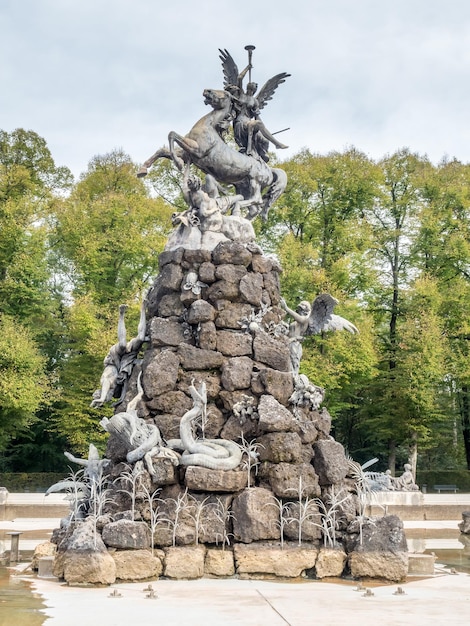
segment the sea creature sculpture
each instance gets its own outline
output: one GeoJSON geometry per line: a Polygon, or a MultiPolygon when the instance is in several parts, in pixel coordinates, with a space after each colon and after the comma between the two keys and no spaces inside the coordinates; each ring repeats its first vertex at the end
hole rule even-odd
{"type": "Polygon", "coordinates": [[[168,458],[176,466],[179,462],[179,457],[173,450],[165,446],[159,430],[155,424],[147,423],[137,415],[136,407],[143,394],[143,390],[140,381],[141,374],[139,374],[138,383],[138,393],[129,404],[126,411],[118,413],[110,418],[104,418],[99,422],[106,431],[118,437],[128,448],[126,459],[130,464],[144,459],[148,470],[152,477],[156,474],[152,464],[152,458],[168,458]]]}
{"type": "Polygon", "coordinates": [[[180,439],[168,440],[167,445],[171,448],[184,451],[180,459],[180,464],[185,466],[194,465],[217,470],[226,470],[235,469],[242,461],[242,452],[235,442],[223,439],[199,439],[194,436],[193,429],[195,420],[204,416],[207,404],[206,386],[203,382],[197,390],[193,382],[189,388],[190,393],[193,400],[193,407],[182,416],[180,424],[180,439]]]}

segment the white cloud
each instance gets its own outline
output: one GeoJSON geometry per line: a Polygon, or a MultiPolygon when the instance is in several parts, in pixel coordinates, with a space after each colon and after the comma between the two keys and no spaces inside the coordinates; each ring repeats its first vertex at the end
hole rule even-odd
{"type": "Polygon", "coordinates": [[[178,4],[141,0],[3,0],[0,6],[1,39],[0,95],[1,127],[9,132],[18,126],[34,130],[46,139],[56,161],[80,174],[93,156],[121,147],[137,161],[142,161],[164,142],[170,129],[183,133],[206,111],[202,99],[203,88],[222,86],[222,74],[217,49],[228,48],[241,68],[246,62],[245,44],[255,44],[253,76],[260,83],[282,70],[292,74],[262,113],[267,126],[274,131],[290,127],[281,137],[291,147],[279,156],[292,155],[305,145],[315,152],[326,152],[354,145],[376,159],[406,145],[438,162],[445,154],[470,162],[470,146],[466,106],[470,89],[470,4],[465,0],[394,0],[393,4],[378,0],[297,0],[293,2],[212,0],[179,0],[178,4]]]}

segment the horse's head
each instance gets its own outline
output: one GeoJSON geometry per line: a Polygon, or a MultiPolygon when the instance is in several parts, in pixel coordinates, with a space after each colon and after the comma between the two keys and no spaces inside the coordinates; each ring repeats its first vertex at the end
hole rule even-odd
{"type": "Polygon", "coordinates": [[[223,109],[229,105],[231,101],[231,97],[228,92],[223,90],[205,89],[203,92],[204,99],[204,103],[209,105],[215,110],[223,109]]]}

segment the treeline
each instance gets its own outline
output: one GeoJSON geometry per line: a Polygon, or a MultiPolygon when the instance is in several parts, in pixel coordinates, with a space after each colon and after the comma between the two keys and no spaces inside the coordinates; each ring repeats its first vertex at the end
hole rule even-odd
{"type": "MultiPolygon", "coordinates": [[[[277,255],[283,267],[282,292],[290,307],[328,291],[341,302],[336,311],[358,326],[361,334],[337,333],[306,339],[301,370],[328,391],[325,403],[333,417],[335,437],[358,462],[378,455],[380,462],[373,469],[400,466],[409,459],[421,469],[470,468],[470,165],[447,159],[435,166],[424,157],[404,149],[375,162],[354,148],[321,156],[304,151],[280,165],[288,172],[288,188],[271,211],[267,222],[255,224],[262,249],[277,255]]],[[[0,135],[0,471],[60,471],[66,468],[63,450],[85,455],[90,441],[100,446],[105,439],[98,422],[103,413],[90,407],[91,395],[98,385],[104,356],[116,339],[119,303],[130,304],[127,319],[129,337],[136,332],[141,297],[158,272],[158,258],[171,225],[170,214],[182,205],[178,177],[168,164],[160,163],[145,182],[136,177],[137,166],[121,150],[93,158],[77,182],[66,168],[56,166],[45,141],[33,132],[20,130],[0,135]]]]}

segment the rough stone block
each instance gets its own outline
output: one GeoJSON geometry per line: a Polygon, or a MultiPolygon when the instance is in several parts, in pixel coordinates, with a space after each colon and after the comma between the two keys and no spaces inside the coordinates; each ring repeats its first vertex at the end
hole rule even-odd
{"type": "Polygon", "coordinates": [[[271,368],[262,368],[259,373],[259,380],[266,394],[271,395],[283,405],[287,406],[289,399],[294,391],[294,387],[292,373],[290,372],[279,371],[271,368]]]}
{"type": "Polygon", "coordinates": [[[280,539],[280,532],[278,524],[279,516],[275,500],[272,494],[269,490],[262,488],[248,488],[233,498],[232,509],[234,515],[233,524],[233,531],[235,540],[247,543],[264,540],[276,539],[280,539]]]}
{"type": "Polygon", "coordinates": [[[150,550],[117,550],[110,553],[116,564],[116,580],[133,581],[155,578],[159,577],[163,571],[163,565],[159,557],[152,554],[150,550]]]}
{"type": "Polygon", "coordinates": [[[315,573],[318,578],[335,577],[339,577],[342,575],[347,559],[346,553],[342,549],[322,548],[319,551],[315,566],[315,573]]]}
{"type": "Polygon", "coordinates": [[[325,485],[339,483],[345,478],[349,470],[347,459],[345,454],[344,447],[338,442],[329,439],[317,441],[313,445],[314,455],[313,462],[315,470],[319,478],[320,485],[325,485]]]}
{"type": "Polygon", "coordinates": [[[300,576],[302,572],[315,566],[317,555],[317,549],[310,547],[302,547],[285,545],[284,548],[262,543],[248,545],[236,544],[234,547],[234,552],[237,574],[243,574],[258,575],[262,574],[285,578],[295,578],[300,576]]]}
{"type": "Polygon", "coordinates": [[[253,362],[250,358],[245,356],[246,357],[235,357],[226,360],[222,368],[221,377],[222,386],[229,391],[234,391],[238,389],[248,389],[251,384],[251,378],[253,366],[253,362]]]}
{"type": "Polygon", "coordinates": [[[293,415],[290,411],[281,404],[271,395],[262,395],[258,403],[259,425],[261,432],[271,432],[292,431],[297,430],[297,424],[293,415]]]}
{"type": "Polygon", "coordinates": [[[408,572],[408,554],[404,552],[399,552],[395,554],[388,552],[359,552],[355,551],[350,553],[348,561],[351,574],[354,578],[376,578],[399,582],[405,580],[408,572]]]}
{"type": "Polygon", "coordinates": [[[183,367],[188,370],[202,370],[213,369],[221,367],[224,361],[224,358],[222,354],[218,352],[210,350],[206,350],[185,344],[179,346],[178,352],[180,356],[183,367]]]}
{"type": "Polygon", "coordinates": [[[190,466],[186,469],[185,478],[185,483],[189,490],[209,492],[235,492],[240,491],[246,487],[247,483],[247,471],[225,470],[211,470],[206,468],[195,466],[190,466]]]}
{"type": "Polygon", "coordinates": [[[212,260],[216,265],[227,264],[243,265],[243,266],[248,267],[252,260],[252,255],[243,244],[229,241],[218,244],[212,253],[212,260]]]}
{"type": "Polygon", "coordinates": [[[134,522],[126,519],[122,519],[115,522],[111,522],[105,526],[102,531],[102,537],[103,541],[107,546],[122,549],[131,549],[135,550],[148,548],[150,544],[150,531],[148,525],[144,522],[134,522]]]}
{"type": "Polygon", "coordinates": [[[184,546],[182,547],[171,547],[165,548],[165,554],[164,575],[169,578],[176,579],[194,579],[201,578],[204,573],[204,565],[206,549],[202,546],[184,546]]]}
{"type": "Polygon", "coordinates": [[[217,333],[217,350],[226,356],[232,357],[241,356],[252,356],[252,346],[253,342],[251,334],[246,333],[236,332],[229,330],[219,330],[217,333]]]}
{"type": "Polygon", "coordinates": [[[145,355],[144,360],[145,366],[143,370],[142,386],[147,397],[152,398],[174,389],[177,381],[180,360],[178,356],[170,350],[157,351],[155,350],[148,350],[145,355]]]}
{"type": "Polygon", "coordinates": [[[182,326],[176,319],[168,318],[155,317],[151,319],[150,330],[151,345],[154,347],[171,346],[178,346],[186,341],[182,326]]]}
{"type": "Polygon", "coordinates": [[[225,577],[229,577],[235,575],[235,566],[233,553],[231,549],[222,550],[222,549],[211,548],[207,550],[204,565],[206,575],[210,576],[225,577]]]}
{"type": "Polygon", "coordinates": [[[255,360],[265,364],[276,370],[287,372],[291,370],[291,364],[287,340],[283,338],[280,339],[273,337],[262,331],[257,331],[253,344],[255,360]]]}
{"type": "Polygon", "coordinates": [[[260,461],[268,461],[274,463],[299,463],[302,456],[302,446],[300,438],[297,433],[285,433],[269,433],[258,438],[258,441],[261,445],[259,452],[259,457],[260,461]]]}

